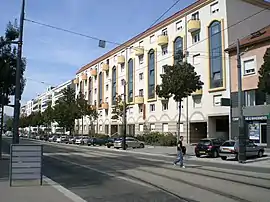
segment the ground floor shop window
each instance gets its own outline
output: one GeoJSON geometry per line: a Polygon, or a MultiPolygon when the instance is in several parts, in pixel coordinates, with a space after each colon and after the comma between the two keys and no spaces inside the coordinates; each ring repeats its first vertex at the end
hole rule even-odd
{"type": "Polygon", "coordinates": [[[267,142],[267,125],[266,121],[249,121],[248,123],[247,121],[248,135],[249,139],[253,140],[256,143],[262,144],[266,144],[267,142]]]}

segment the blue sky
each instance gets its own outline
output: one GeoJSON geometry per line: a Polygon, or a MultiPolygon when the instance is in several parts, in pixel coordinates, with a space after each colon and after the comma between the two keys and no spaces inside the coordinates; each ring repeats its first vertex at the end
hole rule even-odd
{"type": "MultiPolygon", "coordinates": [[[[173,4],[177,0],[156,1],[158,0],[138,0],[134,1],[120,0],[115,1],[107,0],[48,0],[44,1],[40,0],[26,0],[26,18],[93,36],[106,40],[118,42],[122,43],[149,27],[163,12],[173,4]]],[[[44,91],[48,85],[45,85],[40,82],[44,82],[47,84],[56,85],[70,79],[74,78],[76,70],[115,47],[114,45],[108,43],[105,49],[98,48],[98,41],[93,40],[33,24],[29,22],[25,22],[24,39],[23,56],[27,58],[27,67],[26,72],[27,84],[22,97],[22,104],[44,91]]],[[[0,27],[0,35],[4,34],[5,28],[7,23],[19,17],[20,12],[21,0],[1,0],[0,27]]],[[[195,0],[182,0],[164,17],[167,17],[190,4],[195,0]]],[[[5,109],[8,114],[12,113],[11,109],[5,109]]]]}

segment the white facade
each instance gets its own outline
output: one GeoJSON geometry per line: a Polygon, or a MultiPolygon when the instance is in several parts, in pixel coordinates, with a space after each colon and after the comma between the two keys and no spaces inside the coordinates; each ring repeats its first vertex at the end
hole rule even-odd
{"type": "MultiPolygon", "coordinates": [[[[229,57],[223,50],[238,38],[241,38],[269,24],[270,14],[264,7],[269,7],[269,3],[261,1],[227,0],[221,0],[217,1],[207,0],[198,1],[187,8],[185,13],[181,11],[150,29],[144,36],[136,37],[123,45],[118,47],[91,63],[76,75],[77,80],[76,93],[83,92],[91,104],[97,106],[100,113],[97,123],[95,123],[98,132],[111,134],[116,131],[115,127],[119,124],[115,121],[111,120],[112,92],[113,78],[112,76],[113,68],[116,67],[116,93],[123,94],[124,87],[122,83],[123,78],[129,83],[127,67],[129,59],[133,59],[133,102],[136,101],[135,97],[143,93],[143,103],[138,104],[134,102],[127,113],[127,121],[130,126],[127,132],[138,134],[144,132],[145,128],[152,130],[175,133],[178,113],[177,103],[172,99],[169,100],[167,108],[155,94],[153,99],[148,99],[148,80],[149,73],[148,54],[150,50],[154,50],[155,54],[155,81],[154,85],[161,84],[162,65],[173,65],[174,42],[177,37],[182,37],[183,43],[183,49],[187,54],[187,61],[193,65],[204,83],[203,90],[195,95],[191,96],[183,101],[182,105],[181,124],[181,134],[185,136],[188,142],[196,142],[199,138],[206,137],[218,137],[229,138],[229,118],[230,112],[229,107],[224,107],[220,106],[220,98],[230,98],[229,57]],[[221,64],[219,72],[209,71],[213,65],[211,63],[209,26],[213,25],[214,21],[218,22],[221,30],[220,34],[221,64]],[[102,81],[102,103],[108,104],[108,111],[105,105],[102,107],[99,102],[99,76],[100,72],[103,76],[102,81]],[[221,85],[217,87],[210,86],[210,78],[218,76],[221,85]],[[134,55],[137,51],[136,47],[143,47],[143,56],[134,55]],[[106,72],[102,70],[103,64],[108,62],[109,71],[106,72]],[[92,76],[91,71],[97,69],[97,76],[92,76]],[[93,82],[92,89],[89,85],[91,78],[93,82]],[[164,40],[161,39],[160,35],[167,35],[164,40]],[[123,55],[124,61],[120,58],[118,57],[123,55]],[[162,41],[163,46],[159,45],[162,41]]],[[[82,124],[79,120],[80,127],[86,132],[89,127],[89,120],[82,124]]],[[[213,85],[218,85],[212,81],[213,85]]]]}

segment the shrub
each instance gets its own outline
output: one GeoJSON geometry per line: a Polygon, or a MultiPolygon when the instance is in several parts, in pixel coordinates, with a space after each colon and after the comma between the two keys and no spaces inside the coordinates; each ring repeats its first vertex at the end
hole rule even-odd
{"type": "Polygon", "coordinates": [[[141,141],[143,141],[147,144],[157,146],[175,146],[177,142],[177,140],[175,136],[172,135],[174,134],[168,133],[151,132],[146,134],[137,136],[137,139],[141,141]]]}
{"type": "Polygon", "coordinates": [[[108,139],[109,137],[109,135],[103,134],[95,134],[93,137],[100,139],[108,139]]]}

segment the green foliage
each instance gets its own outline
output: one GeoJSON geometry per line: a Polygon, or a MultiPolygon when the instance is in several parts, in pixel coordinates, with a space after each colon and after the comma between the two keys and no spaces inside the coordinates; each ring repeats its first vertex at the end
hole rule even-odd
{"type": "Polygon", "coordinates": [[[57,122],[59,127],[62,127],[67,129],[65,130],[72,132],[74,129],[74,120],[80,118],[81,113],[80,115],[77,105],[77,103],[75,97],[75,93],[74,89],[68,88],[67,88],[63,90],[63,97],[58,100],[56,105],[54,107],[54,116],[53,114],[54,121],[56,121],[57,122]]]}
{"type": "Polygon", "coordinates": [[[9,131],[13,131],[13,119],[11,118],[7,120],[6,123],[6,130],[9,131]]]}
{"type": "Polygon", "coordinates": [[[116,103],[115,105],[112,109],[112,115],[111,119],[122,121],[123,114],[124,110],[124,105],[125,103],[126,105],[126,109],[128,109],[129,105],[129,104],[125,102],[124,104],[124,101],[125,100],[123,100],[121,95],[117,95],[116,99],[116,103]]]}
{"type": "Polygon", "coordinates": [[[109,135],[103,134],[95,134],[93,137],[100,139],[108,139],[109,137],[109,135]]]}
{"type": "MultiPolygon", "coordinates": [[[[6,97],[10,96],[15,94],[16,74],[17,56],[17,48],[15,45],[11,44],[11,42],[17,40],[19,35],[19,29],[18,29],[16,21],[13,25],[10,21],[8,24],[5,32],[5,36],[1,36],[0,39],[0,91],[4,93],[6,97]]],[[[25,84],[25,80],[23,77],[26,66],[26,62],[25,58],[22,59],[21,68],[21,95],[23,91],[25,84]]]]}
{"type": "Polygon", "coordinates": [[[189,96],[194,92],[197,90],[201,89],[203,84],[204,84],[200,79],[200,75],[197,75],[196,70],[195,72],[195,67],[190,64],[186,62],[182,62],[182,61],[179,57],[180,53],[175,55],[177,55],[177,56],[175,64],[173,66],[169,66],[169,65],[164,66],[164,74],[161,74],[162,81],[161,85],[157,85],[156,88],[156,92],[158,96],[163,98],[168,99],[171,97],[177,102],[181,102],[184,98],[189,96]]]}
{"type": "Polygon", "coordinates": [[[258,88],[263,92],[269,95],[270,95],[270,48],[268,48],[265,53],[264,58],[263,56],[264,62],[264,63],[261,67],[259,71],[259,77],[258,88]]]}
{"type": "Polygon", "coordinates": [[[85,96],[80,92],[78,97],[76,101],[78,109],[78,111],[80,118],[85,117],[83,116],[88,116],[88,118],[92,121],[97,119],[98,117],[98,115],[97,110],[90,105],[89,105],[87,100],[85,100],[85,96]]]}
{"type": "Polygon", "coordinates": [[[50,106],[52,105],[48,105],[48,106],[44,112],[42,114],[43,120],[43,124],[47,126],[49,126],[54,120],[54,111],[52,107],[50,106]]]}
{"type": "Polygon", "coordinates": [[[144,141],[146,144],[158,146],[175,146],[177,142],[177,140],[175,136],[172,135],[174,134],[168,133],[151,132],[149,133],[145,133],[147,134],[137,136],[136,138],[141,141],[144,141]]]}

